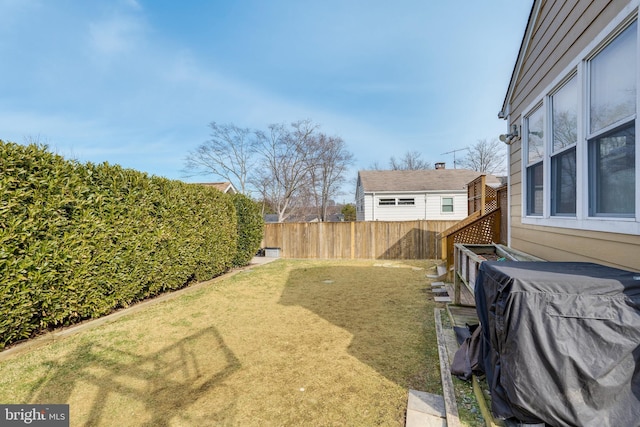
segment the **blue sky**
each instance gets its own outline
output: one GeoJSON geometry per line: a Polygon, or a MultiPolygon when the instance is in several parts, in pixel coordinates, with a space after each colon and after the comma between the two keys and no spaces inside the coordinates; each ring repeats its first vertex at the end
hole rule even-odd
{"type": "MultiPolygon", "coordinates": [[[[333,0],[269,0],[219,1],[120,0],[100,1],[64,0],[0,0],[0,55],[3,63],[0,74],[0,139],[21,143],[36,139],[68,158],[99,163],[105,161],[173,179],[181,179],[185,155],[210,137],[208,124],[213,121],[263,129],[270,123],[285,123],[312,118],[326,134],[341,136],[356,159],[351,178],[355,184],[357,169],[365,169],[375,162],[385,166],[389,158],[410,151],[421,151],[423,160],[453,164],[453,155],[442,153],[472,145],[479,139],[491,139],[506,131],[506,123],[496,118],[506,91],[531,6],[531,0],[438,1],[432,0],[367,1],[333,0]]],[[[195,177],[185,181],[216,181],[216,177],[195,177]]]]}

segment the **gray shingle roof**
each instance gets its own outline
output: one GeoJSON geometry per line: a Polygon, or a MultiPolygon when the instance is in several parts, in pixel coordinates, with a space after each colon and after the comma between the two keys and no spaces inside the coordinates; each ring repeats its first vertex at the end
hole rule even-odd
{"type": "MultiPolygon", "coordinates": [[[[476,171],[460,169],[434,169],[432,170],[394,170],[382,171],[378,170],[368,171],[359,171],[359,178],[365,192],[386,191],[461,191],[466,189],[466,185],[482,174],[476,171]]],[[[487,185],[494,186],[500,185],[500,181],[496,176],[487,174],[486,181],[487,185]]]]}

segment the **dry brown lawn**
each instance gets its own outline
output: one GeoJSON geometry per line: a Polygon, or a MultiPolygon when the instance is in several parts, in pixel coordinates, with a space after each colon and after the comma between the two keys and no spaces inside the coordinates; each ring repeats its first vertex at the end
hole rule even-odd
{"type": "Polygon", "coordinates": [[[42,347],[0,362],[0,403],[69,403],[72,426],[335,426],[404,425],[408,388],[441,394],[436,340],[433,324],[433,302],[427,296],[430,285],[425,276],[431,261],[325,261],[279,260],[203,286],[194,291],[42,347]]]}

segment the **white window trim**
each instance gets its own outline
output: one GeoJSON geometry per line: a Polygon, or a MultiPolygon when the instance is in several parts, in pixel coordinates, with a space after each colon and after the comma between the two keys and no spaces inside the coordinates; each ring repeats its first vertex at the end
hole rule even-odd
{"type": "Polygon", "coordinates": [[[377,208],[413,208],[417,206],[418,195],[412,195],[405,196],[391,195],[377,195],[373,198],[377,208]],[[380,204],[381,200],[394,200],[394,204],[380,204]],[[411,204],[402,204],[401,200],[407,201],[411,200],[414,202],[411,204]]]}
{"type": "Polygon", "coordinates": [[[522,208],[523,216],[527,218],[545,218],[549,215],[547,211],[548,207],[547,200],[549,193],[547,174],[550,176],[550,167],[548,164],[549,152],[548,136],[549,134],[548,123],[550,122],[547,117],[549,109],[548,102],[548,95],[541,101],[537,102],[527,109],[523,116],[521,123],[521,128],[523,133],[522,156],[522,162],[523,166],[522,173],[522,208]],[[527,179],[529,167],[537,164],[542,162],[543,168],[543,211],[542,215],[528,215],[528,202],[527,198],[528,190],[528,183],[527,179]],[[525,126],[525,120],[539,108],[543,114],[543,136],[544,134],[543,159],[532,163],[529,162],[528,139],[528,123],[528,121],[525,126]]]}
{"type": "Polygon", "coordinates": [[[441,196],[440,199],[440,213],[443,215],[453,215],[456,213],[455,210],[455,197],[453,196],[441,196]],[[443,200],[446,199],[444,198],[451,199],[451,204],[452,210],[450,211],[444,211],[443,209],[444,205],[443,200]]]}
{"type": "Polygon", "coordinates": [[[394,197],[382,197],[382,196],[377,199],[377,207],[382,208],[389,208],[396,207],[397,205],[397,199],[394,197]],[[382,203],[383,200],[388,201],[389,201],[393,200],[393,204],[389,203],[382,203]]]}
{"type": "Polygon", "coordinates": [[[416,205],[416,198],[414,197],[398,197],[397,200],[397,206],[408,207],[415,207],[416,205]]]}
{"type": "Polygon", "coordinates": [[[640,106],[640,20],[638,16],[639,0],[632,0],[560,74],[545,88],[541,91],[544,95],[537,98],[523,110],[520,119],[520,126],[523,131],[521,150],[521,220],[522,224],[574,229],[640,235],[640,121],[637,117],[640,106]],[[588,136],[586,127],[588,122],[588,72],[589,60],[593,58],[630,24],[638,19],[637,41],[638,79],[636,89],[636,106],[635,123],[636,139],[635,166],[636,176],[635,195],[636,201],[635,218],[589,217],[587,176],[588,168],[588,136]],[[550,112],[550,97],[575,73],[578,80],[578,134],[576,150],[576,183],[577,187],[576,202],[576,216],[551,216],[550,196],[551,186],[551,152],[550,123],[548,119],[550,112]],[[545,113],[544,122],[545,132],[543,170],[543,216],[527,216],[527,178],[526,174],[528,165],[527,142],[524,133],[524,121],[541,103],[545,113]]]}

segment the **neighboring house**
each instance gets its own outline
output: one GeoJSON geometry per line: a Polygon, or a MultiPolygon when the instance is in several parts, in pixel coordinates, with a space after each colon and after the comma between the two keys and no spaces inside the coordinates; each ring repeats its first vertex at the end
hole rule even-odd
{"type": "MultiPolygon", "coordinates": [[[[314,207],[304,208],[298,209],[296,213],[291,215],[286,222],[320,222],[320,217],[318,213],[318,209],[314,207]]],[[[344,217],[341,212],[342,205],[336,204],[332,204],[326,207],[326,216],[324,222],[340,222],[344,221],[344,217]]]]}
{"type": "MultiPolygon", "coordinates": [[[[284,222],[290,223],[301,222],[320,222],[319,215],[312,212],[317,212],[317,208],[298,208],[296,212],[288,216],[284,222]]],[[[341,213],[342,205],[327,206],[327,215],[324,222],[344,222],[344,215],[341,213]]],[[[278,214],[265,214],[263,217],[266,223],[278,223],[278,214]]]]}
{"type": "Polygon", "coordinates": [[[638,133],[639,40],[638,11],[640,0],[593,1],[535,0],[499,117],[507,119],[508,134],[501,137],[509,146],[509,246],[550,261],[591,261],[640,272],[640,154],[635,138],[638,133]]]}
{"type": "Polygon", "coordinates": [[[212,183],[199,183],[199,185],[207,186],[209,187],[213,187],[219,190],[224,193],[232,194],[237,194],[237,191],[231,182],[216,182],[212,183]]]}
{"type": "MultiPolygon", "coordinates": [[[[359,171],[356,190],[356,220],[363,221],[447,220],[459,220],[467,217],[467,184],[483,174],[476,171],[460,169],[445,169],[444,163],[438,163],[436,169],[430,170],[421,170],[359,171]]],[[[498,187],[501,183],[499,179],[492,175],[487,175],[487,185],[498,187]]]]}
{"type": "Polygon", "coordinates": [[[265,223],[278,223],[278,215],[276,214],[264,214],[263,216],[265,223]]]}

